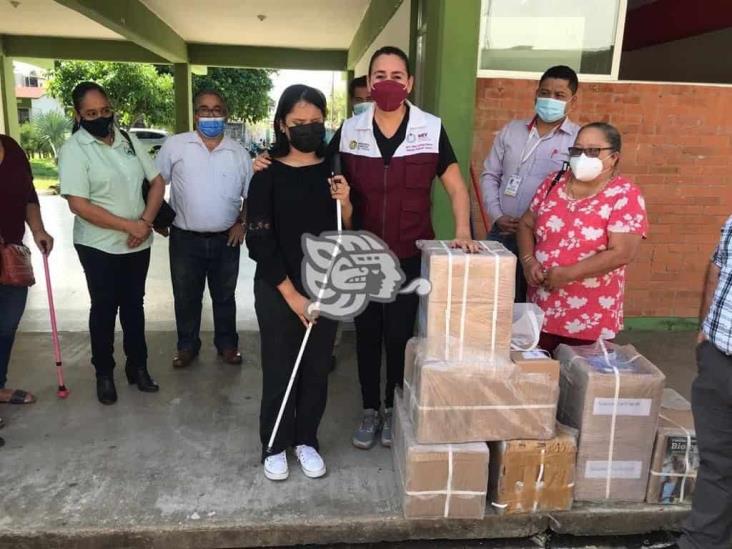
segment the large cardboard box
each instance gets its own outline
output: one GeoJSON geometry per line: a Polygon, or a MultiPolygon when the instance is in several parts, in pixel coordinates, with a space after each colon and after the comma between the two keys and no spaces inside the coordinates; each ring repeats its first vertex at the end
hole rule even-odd
{"type": "Polygon", "coordinates": [[[395,469],[400,480],[403,497],[403,510],[406,518],[449,518],[482,519],[485,513],[489,463],[489,451],[486,443],[475,443],[436,445],[421,445],[416,440],[402,396],[397,390],[394,405],[393,457],[395,469]]]}
{"type": "Polygon", "coordinates": [[[495,441],[519,439],[551,439],[555,433],[555,418],[559,390],[558,383],[559,363],[547,360],[542,369],[533,364],[527,372],[506,358],[490,363],[475,361],[453,362],[428,357],[427,341],[420,338],[414,338],[408,342],[405,352],[405,395],[418,442],[427,444],[478,441],[495,441]]]}
{"type": "Polygon", "coordinates": [[[500,243],[490,241],[480,242],[481,253],[469,254],[449,247],[449,241],[419,241],[422,252],[422,277],[430,280],[432,288],[429,294],[420,298],[418,321],[418,334],[427,338],[430,357],[452,360],[472,357],[490,361],[496,356],[508,357],[510,349],[515,281],[516,257],[500,243]]]}
{"type": "Polygon", "coordinates": [[[574,490],[578,431],[563,425],[557,425],[557,434],[555,438],[546,441],[526,440],[507,441],[490,443],[491,461],[489,479],[489,499],[497,513],[507,514],[548,511],[570,510],[572,506],[574,490]]]}
{"type": "Polygon", "coordinates": [[[696,439],[694,422],[690,403],[676,391],[667,388],[664,392],[659,419],[659,423],[651,466],[647,497],[647,502],[652,503],[673,504],[690,503],[694,489],[700,460],[696,439]]]}
{"type": "Polygon", "coordinates": [[[561,391],[558,417],[559,421],[580,431],[577,461],[575,499],[579,501],[619,501],[640,502],[645,501],[652,449],[655,437],[661,398],[665,382],[665,375],[631,346],[617,346],[607,343],[607,358],[598,345],[585,347],[559,346],[555,354],[561,362],[561,391]]]}

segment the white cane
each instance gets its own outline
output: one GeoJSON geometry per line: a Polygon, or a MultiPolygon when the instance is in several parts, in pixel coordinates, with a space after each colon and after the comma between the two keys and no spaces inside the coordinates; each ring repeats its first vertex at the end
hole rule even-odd
{"type": "MultiPolygon", "coordinates": [[[[267,454],[270,454],[275,441],[288,400],[297,375],[304,352],[314,325],[312,321],[309,321],[289,380],[283,400],[280,407],[274,427],[267,446],[267,454]]],[[[328,268],[316,301],[316,306],[322,298],[333,263],[338,251],[339,246],[341,242],[342,224],[342,208],[340,200],[336,200],[337,220],[337,225],[338,237],[332,253],[331,263],[328,268]]],[[[339,155],[336,154],[333,159],[333,176],[341,175],[340,162],[339,155]]]]}

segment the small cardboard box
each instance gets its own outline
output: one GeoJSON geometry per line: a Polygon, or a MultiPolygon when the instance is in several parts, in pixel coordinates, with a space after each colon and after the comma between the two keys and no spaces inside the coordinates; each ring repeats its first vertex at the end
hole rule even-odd
{"type": "Polygon", "coordinates": [[[555,418],[559,390],[558,385],[559,364],[554,361],[547,362],[540,368],[534,364],[527,373],[507,359],[488,364],[477,361],[454,362],[428,358],[427,342],[419,338],[414,338],[408,342],[405,352],[405,396],[418,442],[425,444],[512,440],[517,439],[551,439],[555,434],[555,418]]]}
{"type": "Polygon", "coordinates": [[[480,519],[484,518],[488,483],[489,451],[485,443],[448,444],[444,445],[421,445],[416,440],[402,395],[397,390],[394,405],[393,457],[394,466],[400,480],[403,497],[403,510],[406,518],[449,518],[480,519]]]}
{"type": "Polygon", "coordinates": [[[653,443],[655,438],[662,393],[665,382],[665,375],[631,346],[618,346],[607,343],[608,357],[598,346],[576,347],[560,345],[555,354],[561,363],[561,393],[557,420],[580,431],[577,461],[575,499],[579,501],[616,501],[645,502],[653,443]]]}
{"type": "Polygon", "coordinates": [[[700,460],[696,439],[694,422],[690,403],[676,391],[667,388],[664,392],[659,419],[659,423],[651,466],[647,497],[647,503],[677,504],[691,503],[700,460]]]}
{"type": "Polygon", "coordinates": [[[515,282],[516,257],[500,243],[489,241],[479,242],[481,249],[478,254],[467,254],[458,249],[450,249],[448,241],[419,241],[422,252],[422,277],[430,280],[432,288],[429,294],[421,297],[418,318],[418,334],[428,340],[428,351],[431,357],[450,360],[477,357],[488,360],[498,355],[507,357],[510,350],[515,282]]]}
{"type": "Polygon", "coordinates": [[[526,440],[507,441],[490,443],[491,461],[489,480],[489,494],[492,505],[498,514],[506,514],[570,510],[573,502],[578,434],[576,430],[560,424],[555,438],[546,441],[526,440]]]}

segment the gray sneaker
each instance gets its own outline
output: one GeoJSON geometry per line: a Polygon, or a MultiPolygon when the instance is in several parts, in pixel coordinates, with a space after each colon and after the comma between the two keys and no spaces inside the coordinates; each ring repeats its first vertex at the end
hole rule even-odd
{"type": "Polygon", "coordinates": [[[383,426],[381,433],[381,442],[382,446],[387,447],[392,447],[392,426],[393,408],[386,408],[384,413],[384,417],[383,426]]]}
{"type": "Polygon", "coordinates": [[[352,441],[354,446],[361,449],[369,449],[373,447],[382,424],[381,417],[377,410],[369,409],[363,410],[363,415],[359,426],[355,432],[352,441]]]}

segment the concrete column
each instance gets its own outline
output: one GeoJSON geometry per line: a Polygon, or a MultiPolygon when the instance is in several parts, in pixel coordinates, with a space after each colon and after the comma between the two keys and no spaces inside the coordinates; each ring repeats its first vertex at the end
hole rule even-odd
{"type": "Polygon", "coordinates": [[[176,63],[174,66],[174,87],[175,109],[175,128],[176,134],[193,130],[192,105],[192,86],[191,65],[186,63],[176,63]]]}
{"type": "MultiPolygon", "coordinates": [[[[459,2],[444,0],[414,0],[411,7],[419,12],[413,14],[411,36],[412,44],[410,50],[416,57],[416,95],[418,102],[429,112],[441,117],[460,164],[464,179],[469,185],[470,179],[469,169],[471,157],[473,137],[480,21],[480,0],[463,0],[459,2]]],[[[433,197],[433,223],[438,239],[454,238],[454,221],[449,197],[441,186],[435,186],[433,197]]]]}
{"type": "Polygon", "coordinates": [[[20,140],[20,130],[17,111],[17,103],[15,93],[15,83],[12,58],[3,54],[2,45],[0,42],[0,132],[9,135],[18,141],[20,140]]]}

